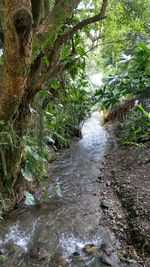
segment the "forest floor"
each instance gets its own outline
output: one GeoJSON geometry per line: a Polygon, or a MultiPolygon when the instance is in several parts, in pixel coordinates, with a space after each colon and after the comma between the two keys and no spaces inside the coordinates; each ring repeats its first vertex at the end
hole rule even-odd
{"type": "MultiPolygon", "coordinates": [[[[108,225],[120,242],[119,257],[131,263],[131,266],[136,267],[142,266],[146,267],[150,267],[150,141],[138,147],[122,147],[116,142],[116,138],[114,133],[110,142],[110,146],[103,162],[103,168],[101,168],[101,176],[97,179],[100,189],[100,204],[103,209],[104,219],[100,224],[108,225]]],[[[111,126],[108,126],[108,130],[112,133],[111,126]]]]}

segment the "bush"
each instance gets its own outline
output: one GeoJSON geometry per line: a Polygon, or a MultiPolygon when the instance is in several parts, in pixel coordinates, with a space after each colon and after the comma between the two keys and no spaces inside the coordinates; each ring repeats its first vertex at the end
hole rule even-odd
{"type": "Polygon", "coordinates": [[[150,140],[150,113],[147,112],[141,105],[137,105],[129,114],[128,119],[127,121],[121,124],[120,123],[119,132],[119,137],[121,144],[126,144],[128,145],[136,143],[145,142],[149,140],[150,140]]]}

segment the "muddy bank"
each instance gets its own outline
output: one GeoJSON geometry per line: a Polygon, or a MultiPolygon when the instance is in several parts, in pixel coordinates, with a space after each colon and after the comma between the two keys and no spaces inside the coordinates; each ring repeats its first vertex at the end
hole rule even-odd
{"type": "Polygon", "coordinates": [[[98,180],[100,191],[100,204],[103,208],[104,215],[104,219],[103,223],[107,224],[112,231],[114,232],[121,244],[120,251],[120,257],[136,264],[135,266],[141,266],[150,267],[150,155],[150,143],[146,143],[138,147],[123,148],[118,145],[116,141],[115,135],[110,143],[109,152],[105,157],[101,175],[98,180]]]}

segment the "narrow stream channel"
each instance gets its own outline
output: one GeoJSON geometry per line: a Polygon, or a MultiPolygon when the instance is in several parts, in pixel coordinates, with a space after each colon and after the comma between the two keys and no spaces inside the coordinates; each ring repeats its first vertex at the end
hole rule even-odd
{"type": "Polygon", "coordinates": [[[48,199],[39,206],[33,207],[27,207],[26,209],[15,212],[13,218],[9,220],[2,221],[0,227],[0,266],[19,266],[23,267],[42,266],[48,266],[55,267],[68,266],[72,267],[77,266],[88,266],[93,267],[99,266],[103,267],[108,265],[101,262],[101,260],[95,257],[87,257],[84,262],[83,247],[87,244],[93,244],[100,247],[102,243],[107,242],[115,246],[116,241],[114,235],[109,229],[102,227],[100,223],[102,214],[99,201],[99,188],[96,180],[100,174],[100,170],[104,155],[107,149],[107,144],[109,139],[109,135],[103,126],[99,125],[99,113],[94,113],[90,118],[85,121],[82,130],[82,139],[74,140],[70,148],[64,151],[58,158],[49,168],[49,178],[45,185],[48,189],[49,195],[48,199]],[[57,264],[52,258],[60,258],[61,254],[61,260],[68,259],[68,264],[64,265],[57,260],[57,264]],[[60,185],[62,197],[59,197],[56,193],[56,188],[60,185]],[[79,260],[76,259],[78,255],[79,260]]]}

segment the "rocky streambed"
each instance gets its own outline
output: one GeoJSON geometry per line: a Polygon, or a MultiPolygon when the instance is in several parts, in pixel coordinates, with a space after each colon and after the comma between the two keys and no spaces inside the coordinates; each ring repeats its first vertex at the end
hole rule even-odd
{"type": "Polygon", "coordinates": [[[90,118],[85,121],[82,130],[82,139],[78,139],[74,140],[70,148],[66,150],[50,165],[48,170],[49,178],[37,194],[38,204],[32,207],[23,207],[13,212],[8,218],[1,222],[0,229],[0,266],[17,266],[26,267],[39,266],[62,267],[76,267],[80,266],[99,267],[104,267],[108,266],[117,267],[132,267],[145,266],[145,259],[138,255],[137,248],[133,246],[129,229],[129,222],[125,212],[125,207],[116,190],[117,183],[115,177],[114,165],[110,165],[110,161],[114,164],[116,155],[114,151],[116,145],[113,140],[113,136],[102,126],[100,125],[98,113],[94,113],[90,118]],[[44,197],[46,191],[46,200],[44,197]],[[111,153],[109,152],[111,147],[111,153]]]}

